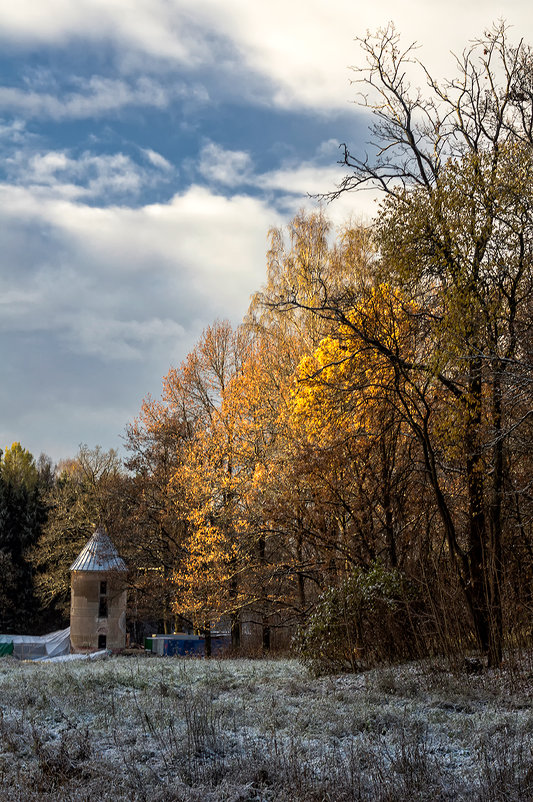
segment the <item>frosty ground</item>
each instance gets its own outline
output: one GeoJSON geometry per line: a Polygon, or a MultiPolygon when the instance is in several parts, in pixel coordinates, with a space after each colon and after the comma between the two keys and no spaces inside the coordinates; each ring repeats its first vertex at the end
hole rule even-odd
{"type": "Polygon", "coordinates": [[[0,798],[7,800],[162,800],[246,802],[345,800],[434,800],[524,801],[533,799],[533,672],[526,666],[472,676],[453,672],[437,662],[381,669],[359,674],[314,678],[295,660],[192,660],[138,657],[111,658],[97,663],[22,663],[9,658],[0,659],[0,798]]]}

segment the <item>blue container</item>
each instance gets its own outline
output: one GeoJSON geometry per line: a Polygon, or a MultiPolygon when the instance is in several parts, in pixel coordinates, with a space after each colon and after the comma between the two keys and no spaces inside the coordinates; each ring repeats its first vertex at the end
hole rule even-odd
{"type": "Polygon", "coordinates": [[[168,656],[204,656],[204,639],[198,636],[178,635],[164,636],[163,649],[163,655],[168,656]]]}
{"type": "Polygon", "coordinates": [[[224,635],[211,635],[211,650],[212,656],[220,655],[228,651],[231,646],[231,635],[222,634],[224,635]]]}
{"type": "MultiPolygon", "coordinates": [[[[176,633],[171,635],[159,635],[145,641],[145,648],[150,649],[154,653],[166,656],[184,656],[205,657],[205,636],[200,636],[190,635],[183,633],[176,633]]],[[[211,635],[211,654],[214,656],[220,655],[227,651],[231,645],[231,636],[226,634],[211,635]]]]}

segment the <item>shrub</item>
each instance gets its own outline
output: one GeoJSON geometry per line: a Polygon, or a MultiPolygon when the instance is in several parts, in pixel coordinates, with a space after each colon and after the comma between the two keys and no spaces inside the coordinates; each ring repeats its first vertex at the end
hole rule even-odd
{"type": "Polygon", "coordinates": [[[416,641],[410,615],[410,607],[414,600],[414,592],[405,576],[397,569],[387,569],[375,562],[369,570],[356,569],[338,585],[326,589],[319,598],[314,610],[298,632],[295,641],[296,651],[302,661],[316,674],[344,671],[356,671],[382,662],[409,658],[417,654],[416,641]]]}

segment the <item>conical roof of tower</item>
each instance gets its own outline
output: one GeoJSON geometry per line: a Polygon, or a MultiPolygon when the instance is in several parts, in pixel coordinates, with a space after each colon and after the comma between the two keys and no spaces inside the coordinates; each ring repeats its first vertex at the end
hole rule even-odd
{"type": "Polygon", "coordinates": [[[70,571],[127,571],[126,565],[116,550],[110,538],[102,527],[98,527],[90,539],[70,567],[70,571]]]}

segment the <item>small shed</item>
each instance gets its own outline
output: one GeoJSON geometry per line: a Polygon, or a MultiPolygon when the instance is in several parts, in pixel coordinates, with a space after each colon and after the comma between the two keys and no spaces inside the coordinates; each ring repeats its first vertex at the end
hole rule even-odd
{"type": "Polygon", "coordinates": [[[71,604],[70,633],[71,647],[74,652],[102,649],[118,650],[125,647],[126,637],[126,566],[103,527],[98,527],[91,538],[70,567],[71,575],[71,604]]]}

